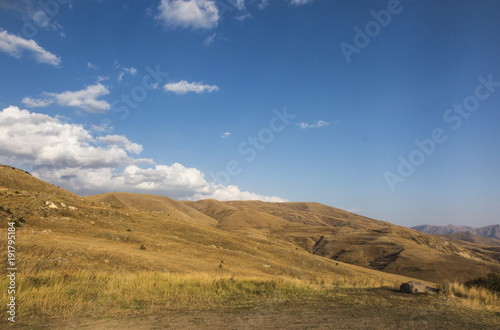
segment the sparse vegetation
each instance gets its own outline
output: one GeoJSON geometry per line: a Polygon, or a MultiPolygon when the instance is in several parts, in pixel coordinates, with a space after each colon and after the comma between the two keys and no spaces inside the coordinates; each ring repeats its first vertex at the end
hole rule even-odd
{"type": "Polygon", "coordinates": [[[500,294],[500,274],[493,273],[489,273],[486,277],[480,277],[473,280],[467,281],[464,286],[471,288],[472,287],[484,288],[492,292],[495,292],[500,294]]]}
{"type": "Polygon", "coordinates": [[[464,298],[467,303],[473,305],[485,305],[496,306],[496,307],[500,306],[500,299],[499,295],[484,288],[476,286],[469,286],[454,282],[445,287],[444,293],[455,295],[453,296],[457,297],[464,298]]]}
{"type": "MultiPolygon", "coordinates": [[[[498,297],[484,289],[456,284],[447,288],[446,293],[432,297],[415,297],[395,292],[401,283],[408,281],[408,277],[373,270],[318,256],[308,252],[318,240],[310,240],[304,235],[300,241],[277,239],[283,220],[276,220],[277,215],[262,216],[260,223],[249,232],[232,232],[216,228],[218,221],[182,203],[161,196],[125,195],[112,195],[84,198],[52,187],[32,177],[3,182],[0,175],[0,186],[7,189],[6,197],[2,198],[0,212],[19,224],[18,258],[17,296],[19,321],[37,325],[42,321],[57,318],[75,318],[161,314],[166,310],[216,310],[253,309],[262,306],[294,306],[313,310],[344,307],[352,308],[353,318],[362,314],[366,317],[379,317],[380,310],[410,312],[417,306],[425,308],[431,303],[450,298],[443,307],[443,314],[454,322],[473,310],[474,324],[490,325],[488,316],[498,309],[498,297]],[[40,191],[40,196],[31,195],[27,187],[40,191]],[[12,194],[14,188],[24,192],[19,196],[12,194]],[[270,231],[269,227],[277,230],[262,236],[260,231],[270,231]]],[[[4,277],[0,281],[0,300],[7,299],[8,278],[4,277]]],[[[260,215],[261,211],[251,213],[241,212],[242,218],[233,217],[236,226],[241,218],[246,224],[252,219],[249,215],[260,215]]],[[[211,211],[223,213],[237,208],[221,203],[211,211]]],[[[300,215],[305,222],[307,213],[290,210],[292,216],[300,215]]],[[[0,259],[6,260],[6,250],[0,250],[0,259]]],[[[268,204],[255,205],[250,202],[246,205],[265,208],[268,204]]],[[[6,304],[0,305],[0,313],[6,313],[6,304]]],[[[296,203],[289,206],[299,208],[305,205],[296,203]]],[[[0,229],[5,231],[6,223],[2,222],[0,229]]],[[[323,207],[307,203],[307,207],[323,207]]],[[[384,253],[391,254],[388,248],[384,253]]]]}

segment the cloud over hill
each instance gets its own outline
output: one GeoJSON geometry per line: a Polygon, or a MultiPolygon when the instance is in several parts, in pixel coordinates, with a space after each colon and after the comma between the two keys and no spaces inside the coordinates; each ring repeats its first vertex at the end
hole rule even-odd
{"type": "Polygon", "coordinates": [[[35,176],[80,194],[89,194],[113,191],[140,192],[166,195],[179,199],[194,200],[208,198],[223,200],[257,200],[278,202],[286,200],[278,197],[269,197],[241,190],[235,185],[225,186],[207,181],[203,172],[195,168],[188,168],[176,162],[171,165],[156,164],[152,159],[137,158],[143,149],[142,145],[135,143],[120,135],[111,135],[99,136],[82,125],[64,122],[61,118],[19,109],[13,105],[0,112],[0,162],[19,166],[30,166],[35,176]]]}

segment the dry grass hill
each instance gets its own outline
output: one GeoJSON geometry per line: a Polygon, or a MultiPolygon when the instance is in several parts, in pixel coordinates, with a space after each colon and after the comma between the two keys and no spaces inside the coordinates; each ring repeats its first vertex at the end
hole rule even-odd
{"type": "MultiPolygon", "coordinates": [[[[139,194],[111,193],[86,197],[79,196],[35,178],[26,172],[6,166],[0,166],[0,230],[5,241],[9,222],[16,222],[16,276],[17,327],[62,328],[123,328],[137,322],[133,328],[147,328],[134,317],[155,317],[158,326],[165,327],[185,319],[179,328],[217,328],[228,325],[235,328],[260,328],[267,317],[279,327],[288,327],[296,322],[299,311],[307,314],[318,327],[331,327],[331,321],[340,326],[360,327],[392,324],[394,328],[446,324],[481,328],[494,326],[498,323],[499,297],[482,290],[470,289],[452,283],[484,275],[491,271],[500,271],[499,264],[478,245],[471,243],[465,245],[315,203],[220,202],[213,200],[181,202],[165,197],[139,194]],[[435,287],[440,283],[448,288],[441,295],[414,297],[393,291],[402,283],[415,278],[435,287]],[[199,322],[190,313],[173,320],[168,316],[193,310],[203,312],[205,319],[199,322]],[[221,323],[216,315],[227,315],[226,323],[221,323]],[[440,313],[431,312],[439,305],[440,313]]],[[[7,300],[8,279],[0,281],[2,302],[7,300]]],[[[6,249],[1,249],[0,258],[7,260],[6,249]]],[[[6,316],[6,304],[2,304],[1,313],[6,316]]],[[[0,320],[0,328],[7,323],[5,318],[0,320]]]]}
{"type": "Polygon", "coordinates": [[[218,228],[252,236],[260,231],[260,236],[276,242],[287,243],[316,255],[331,259],[391,273],[414,277],[436,282],[463,281],[479,276],[483,276],[492,271],[500,272],[500,266],[492,252],[481,246],[465,244],[461,242],[422,233],[412,229],[396,226],[386,222],[375,220],[316,203],[267,203],[255,201],[243,202],[222,202],[210,200],[184,203],[215,219],[219,222],[218,228]]]}

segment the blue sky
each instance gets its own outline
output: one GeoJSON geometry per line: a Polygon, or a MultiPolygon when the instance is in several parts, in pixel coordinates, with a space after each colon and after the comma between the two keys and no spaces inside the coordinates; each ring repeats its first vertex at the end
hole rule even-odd
{"type": "Polygon", "coordinates": [[[406,226],[421,224],[485,226],[499,222],[500,206],[500,132],[500,42],[500,2],[493,0],[469,1],[426,1],[232,0],[80,1],[76,0],[16,1],[0,0],[0,162],[26,169],[38,177],[82,195],[111,191],[127,191],[160,194],[179,199],[259,199],[267,201],[314,201],[406,226]]]}

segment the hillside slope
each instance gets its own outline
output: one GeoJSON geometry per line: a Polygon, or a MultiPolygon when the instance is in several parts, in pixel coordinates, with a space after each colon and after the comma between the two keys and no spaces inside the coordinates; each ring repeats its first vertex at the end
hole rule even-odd
{"type": "Polygon", "coordinates": [[[491,271],[500,271],[495,252],[486,250],[480,246],[472,244],[465,245],[460,242],[422,233],[414,230],[350,213],[339,209],[316,203],[268,203],[257,201],[236,201],[222,202],[210,200],[183,203],[213,218],[219,222],[218,228],[244,234],[250,237],[264,237],[272,241],[299,247],[315,255],[372,269],[439,282],[458,280],[465,280],[486,274],[491,271]],[[272,215],[273,225],[262,225],[262,221],[272,215]]]}
{"type": "Polygon", "coordinates": [[[332,262],[342,262],[366,268],[355,268],[357,272],[366,272],[370,269],[436,282],[463,281],[500,270],[494,251],[487,252],[480,246],[470,243],[466,246],[441,238],[357,215],[317,203],[267,203],[256,201],[221,202],[212,200],[192,202],[179,202],[166,197],[140,194],[112,193],[86,197],[76,195],[37,179],[23,171],[4,166],[0,168],[0,205],[2,209],[0,216],[19,221],[24,247],[29,257],[22,258],[23,266],[28,268],[45,260],[49,263],[61,261],[69,267],[101,267],[104,263],[107,268],[168,270],[177,272],[218,270],[224,260],[222,268],[233,273],[269,275],[288,274],[309,276],[337,271],[332,262]],[[140,250],[142,244],[147,250],[140,250]]]}
{"type": "Polygon", "coordinates": [[[98,195],[87,196],[86,199],[94,202],[112,205],[126,209],[127,208],[139,212],[162,215],[169,218],[178,219],[188,223],[204,225],[214,227],[219,223],[210,217],[168,197],[154,195],[127,193],[106,193],[98,195]]]}
{"type": "MultiPolygon", "coordinates": [[[[55,269],[61,273],[84,269],[124,271],[146,270],[178,273],[193,272],[207,272],[263,276],[274,276],[281,275],[303,277],[333,274],[345,276],[373,278],[382,281],[390,280],[403,281],[405,277],[393,276],[348,264],[337,264],[327,259],[271,241],[237,234],[214,227],[220,223],[184,204],[165,197],[148,195],[115,193],[86,197],[82,197],[53,186],[38,179],[23,171],[0,165],[0,217],[4,220],[0,224],[0,229],[5,233],[8,221],[15,221],[18,227],[17,232],[21,239],[18,246],[22,254],[17,265],[27,273],[55,269]]],[[[3,249],[1,257],[6,257],[3,249]]]]}

